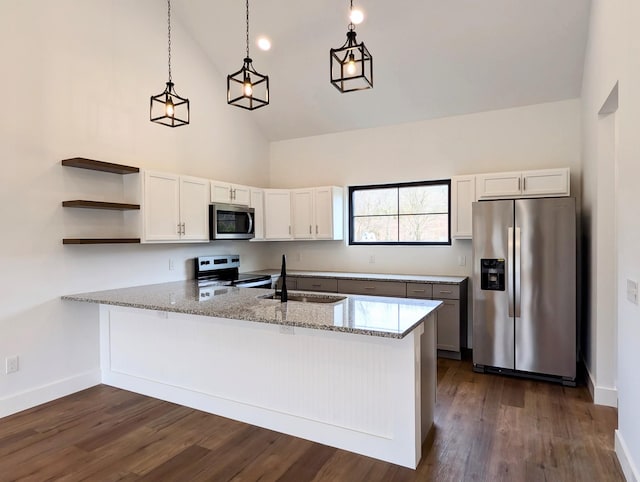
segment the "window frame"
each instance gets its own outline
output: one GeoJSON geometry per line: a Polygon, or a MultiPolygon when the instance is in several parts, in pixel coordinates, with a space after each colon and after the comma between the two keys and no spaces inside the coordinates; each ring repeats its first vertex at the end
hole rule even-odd
{"type": "Polygon", "coordinates": [[[449,246],[452,244],[451,229],[451,179],[442,179],[438,180],[431,180],[407,182],[380,184],[373,184],[352,186],[348,186],[348,205],[349,227],[348,244],[356,246],[379,246],[383,245],[390,246],[449,246]],[[354,241],[354,223],[353,194],[357,191],[394,188],[399,189],[409,187],[431,186],[434,185],[446,185],[448,189],[448,241],[415,242],[411,241],[391,241],[369,242],[354,241]]]}

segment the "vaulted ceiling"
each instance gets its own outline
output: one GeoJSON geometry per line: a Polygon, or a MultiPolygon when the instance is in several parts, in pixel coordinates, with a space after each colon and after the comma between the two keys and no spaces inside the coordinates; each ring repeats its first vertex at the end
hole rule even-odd
{"type": "MultiPolygon", "coordinates": [[[[246,114],[256,121],[269,140],[279,140],[428,119],[580,97],[585,46],[587,42],[590,0],[355,0],[353,5],[365,11],[365,21],[356,28],[359,41],[363,41],[373,56],[374,86],[371,90],[341,94],[329,82],[329,49],[340,47],[346,39],[349,5],[348,0],[252,0],[250,4],[251,54],[257,71],[269,75],[271,86],[270,105],[246,114]],[[256,48],[255,39],[262,34],[269,35],[273,45],[269,52],[256,48]]],[[[212,63],[224,76],[239,69],[245,54],[245,2],[241,0],[175,0],[175,14],[208,55],[212,63]]]]}

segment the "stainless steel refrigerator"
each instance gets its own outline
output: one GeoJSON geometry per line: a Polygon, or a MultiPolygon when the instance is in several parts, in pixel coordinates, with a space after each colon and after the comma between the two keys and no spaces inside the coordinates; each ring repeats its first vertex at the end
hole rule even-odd
{"type": "Polygon", "coordinates": [[[576,221],[575,200],[571,198],[543,198],[533,199],[484,201],[473,203],[473,356],[474,370],[508,372],[518,375],[555,379],[567,385],[575,385],[576,371],[576,221]]]}

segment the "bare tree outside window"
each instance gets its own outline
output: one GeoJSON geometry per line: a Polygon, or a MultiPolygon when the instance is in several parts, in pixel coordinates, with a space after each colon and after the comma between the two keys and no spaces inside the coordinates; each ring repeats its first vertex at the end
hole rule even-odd
{"type": "Polygon", "coordinates": [[[386,185],[350,187],[350,244],[450,244],[450,180],[386,185]]]}

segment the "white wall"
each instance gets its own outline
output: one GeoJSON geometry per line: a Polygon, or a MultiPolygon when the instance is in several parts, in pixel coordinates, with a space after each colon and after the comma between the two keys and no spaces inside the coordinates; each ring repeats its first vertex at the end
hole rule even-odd
{"type": "MultiPolygon", "coordinates": [[[[615,264],[613,320],[609,313],[597,312],[597,316],[590,319],[593,339],[589,369],[596,385],[606,387],[611,383],[617,390],[618,414],[618,429],[616,433],[616,452],[628,480],[640,480],[640,418],[637,411],[640,406],[640,389],[637,372],[640,361],[640,352],[637,347],[640,336],[640,309],[626,299],[626,279],[640,280],[640,225],[638,221],[638,206],[640,199],[636,180],[640,178],[640,146],[636,129],[640,121],[640,97],[635,86],[640,83],[640,71],[637,60],[640,56],[640,38],[637,27],[640,17],[640,8],[636,2],[628,0],[617,2],[594,0],[592,4],[591,24],[582,91],[583,127],[583,148],[585,180],[589,179],[589,186],[585,185],[585,209],[595,221],[589,231],[596,258],[592,262],[599,268],[609,263],[615,264]],[[616,112],[607,116],[597,114],[617,81],[619,84],[619,106],[616,112]],[[615,127],[613,163],[608,156],[602,157],[602,145],[607,142],[605,124],[611,122],[612,115],[615,127]],[[613,212],[603,214],[614,219],[614,230],[613,241],[607,232],[602,232],[602,205],[607,205],[615,199],[613,212]],[[601,175],[605,180],[606,186],[601,185],[601,175]],[[617,355],[617,364],[612,360],[617,355]]],[[[593,278],[598,273],[592,273],[592,286],[600,287],[593,278]]],[[[601,294],[596,292],[596,305],[600,302],[601,294]]],[[[612,226],[605,221],[604,226],[612,226]]]]}
{"type": "Polygon", "coordinates": [[[225,75],[214,69],[178,23],[179,11],[174,10],[172,53],[173,80],[179,93],[191,99],[192,116],[190,126],[172,129],[149,122],[149,97],[161,92],[167,79],[166,4],[151,0],[62,0],[54,3],[37,0],[7,0],[0,18],[0,42],[4,67],[1,79],[3,114],[0,118],[2,173],[0,180],[0,206],[2,225],[0,240],[0,416],[96,383],[99,379],[97,307],[60,301],[62,294],[181,279],[193,274],[188,260],[200,254],[240,252],[245,269],[263,268],[266,246],[237,242],[165,246],[134,245],[62,246],[61,239],[94,230],[121,233],[125,226],[121,214],[63,209],[60,202],[67,199],[119,200],[124,191],[121,176],[60,167],[60,159],[82,156],[106,161],[262,186],[268,183],[268,142],[250,121],[250,113],[226,105],[225,75]],[[14,354],[20,357],[19,373],[5,375],[4,359],[14,354]],[[169,257],[175,261],[176,269],[169,272],[169,257]]]}
{"type": "MultiPolygon", "coordinates": [[[[271,187],[297,187],[331,185],[342,186],[449,178],[454,175],[570,166],[572,174],[572,194],[579,197],[580,161],[580,100],[559,102],[390,126],[271,143],[271,187]]],[[[286,252],[291,269],[326,269],[344,271],[447,275],[471,275],[471,241],[459,240],[446,247],[430,247],[348,246],[346,242],[282,243],[272,248],[276,253],[286,252]],[[466,256],[466,266],[458,266],[458,256],[466,256]],[[375,264],[369,263],[371,255],[375,257],[375,264]]]]}

